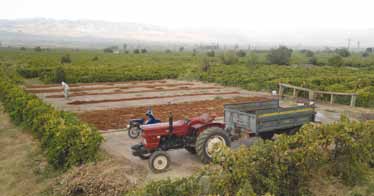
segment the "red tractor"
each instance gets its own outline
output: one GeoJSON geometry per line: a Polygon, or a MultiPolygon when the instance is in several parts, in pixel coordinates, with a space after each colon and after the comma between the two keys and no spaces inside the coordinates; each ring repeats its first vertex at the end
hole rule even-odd
{"type": "Polygon", "coordinates": [[[178,149],[185,148],[189,153],[197,154],[203,163],[207,163],[211,161],[213,153],[219,150],[222,145],[230,146],[230,141],[229,134],[224,130],[225,124],[213,122],[216,117],[206,114],[186,120],[179,120],[174,122],[171,114],[170,113],[169,122],[141,126],[142,130],[142,139],[141,143],[131,147],[133,151],[133,156],[138,156],[143,159],[149,159],[149,166],[152,171],[156,173],[164,172],[169,168],[170,162],[170,158],[166,151],[172,149],[178,149]]]}

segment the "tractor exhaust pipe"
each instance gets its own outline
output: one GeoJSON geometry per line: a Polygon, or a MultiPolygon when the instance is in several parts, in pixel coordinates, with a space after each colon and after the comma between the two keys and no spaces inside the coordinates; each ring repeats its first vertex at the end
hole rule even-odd
{"type": "Polygon", "coordinates": [[[170,111],[169,116],[169,134],[171,134],[173,130],[173,115],[170,111]]]}

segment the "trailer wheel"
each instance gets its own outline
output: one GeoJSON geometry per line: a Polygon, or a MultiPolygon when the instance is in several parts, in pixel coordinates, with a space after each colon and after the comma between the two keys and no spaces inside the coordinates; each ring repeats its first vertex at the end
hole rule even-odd
{"type": "Polygon", "coordinates": [[[297,133],[301,127],[302,126],[300,126],[292,128],[287,131],[287,135],[293,135],[297,133]]]}
{"type": "Polygon", "coordinates": [[[273,138],[274,134],[273,132],[266,132],[264,133],[260,133],[260,137],[265,140],[268,139],[269,140],[273,138]]]}
{"type": "Polygon", "coordinates": [[[188,152],[192,154],[196,154],[196,150],[195,147],[192,147],[188,146],[184,148],[188,151],[188,152]]]}
{"type": "Polygon", "coordinates": [[[201,133],[200,134],[197,139],[195,147],[196,149],[197,154],[202,162],[205,163],[209,163],[212,159],[212,155],[216,152],[220,151],[222,149],[216,146],[219,145],[223,145],[230,146],[230,140],[228,135],[222,128],[216,127],[210,127],[212,128],[208,128],[201,133]]]}
{"type": "Polygon", "coordinates": [[[139,137],[141,131],[140,127],[136,126],[129,128],[128,132],[128,136],[132,139],[135,139],[139,137]]]}
{"type": "Polygon", "coordinates": [[[152,171],[152,172],[156,173],[160,173],[164,172],[169,168],[170,164],[170,158],[168,154],[164,151],[155,151],[151,156],[149,160],[149,167],[152,171]]]}

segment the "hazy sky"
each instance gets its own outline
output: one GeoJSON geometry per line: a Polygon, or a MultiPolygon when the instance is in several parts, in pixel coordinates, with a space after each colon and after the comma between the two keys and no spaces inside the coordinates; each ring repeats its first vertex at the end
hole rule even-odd
{"type": "Polygon", "coordinates": [[[2,0],[0,7],[0,19],[30,18],[41,17],[59,19],[86,19],[112,21],[134,22],[158,25],[174,28],[174,27],[181,28],[198,28],[202,27],[213,28],[217,27],[229,29],[247,30],[248,29],[286,31],[292,31],[293,29],[318,28],[339,28],[362,29],[374,27],[374,0],[368,0],[251,0],[84,0],[2,0]]]}

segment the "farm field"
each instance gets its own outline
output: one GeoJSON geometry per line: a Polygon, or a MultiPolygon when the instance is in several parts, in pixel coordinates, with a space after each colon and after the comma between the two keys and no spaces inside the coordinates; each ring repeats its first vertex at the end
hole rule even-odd
{"type": "Polygon", "coordinates": [[[151,105],[157,118],[166,121],[170,112],[173,112],[175,119],[181,119],[196,116],[205,113],[214,113],[221,117],[223,116],[223,104],[228,103],[242,102],[254,100],[253,96],[270,96],[265,93],[257,93],[244,90],[238,88],[226,87],[211,83],[193,82],[170,80],[160,80],[158,81],[141,81],[135,82],[113,83],[77,84],[71,86],[70,92],[71,97],[67,100],[63,98],[63,91],[62,87],[54,85],[25,85],[26,91],[33,93],[43,99],[46,103],[50,103],[58,109],[75,112],[82,120],[94,125],[101,130],[125,128],[129,119],[142,117],[151,105]]]}
{"type": "MultiPolygon", "coordinates": [[[[252,155],[241,156],[240,153],[255,153],[255,156],[264,156],[266,161],[279,157],[292,160],[292,164],[301,165],[309,168],[292,168],[296,170],[305,171],[305,176],[296,174],[289,177],[285,170],[270,181],[286,187],[280,179],[297,178],[311,180],[308,173],[314,167],[311,163],[316,160],[293,159],[294,152],[296,157],[303,157],[319,147],[313,145],[314,140],[317,144],[322,136],[312,136],[313,140],[304,140],[319,129],[328,129],[333,131],[316,132],[334,134],[330,137],[339,137],[346,130],[371,130],[371,123],[359,124],[339,120],[342,113],[351,119],[366,120],[373,118],[372,103],[372,92],[373,76],[371,66],[357,67],[344,67],[305,65],[248,65],[245,57],[240,57],[238,61],[231,64],[222,63],[220,54],[208,58],[208,68],[204,62],[204,53],[194,56],[187,52],[183,53],[167,54],[161,52],[142,54],[108,54],[97,51],[50,50],[39,53],[31,51],[16,54],[12,51],[0,52],[0,58],[4,76],[0,88],[6,95],[3,99],[14,120],[33,128],[36,134],[46,134],[39,138],[43,142],[47,142],[52,161],[59,160],[70,167],[94,160],[97,149],[102,149],[113,157],[126,162],[128,175],[131,181],[138,184],[171,178],[178,183],[190,183],[185,179],[175,180],[180,177],[189,177],[200,172],[203,165],[196,157],[183,149],[170,151],[171,161],[170,171],[160,174],[153,174],[148,168],[148,162],[133,156],[129,147],[139,142],[140,139],[131,140],[124,129],[131,118],[145,117],[146,110],[151,106],[157,118],[166,121],[171,111],[175,120],[209,113],[218,115],[216,121],[222,121],[224,104],[259,100],[265,97],[273,98],[270,94],[271,90],[277,90],[278,83],[282,82],[313,89],[344,92],[354,92],[358,93],[357,108],[340,105],[325,105],[326,97],[319,97],[317,108],[317,120],[322,122],[321,128],[310,125],[306,126],[305,131],[297,136],[259,144],[258,148],[268,149],[265,151],[249,149],[230,152],[226,157],[238,156],[245,162],[252,162],[258,169],[248,172],[248,176],[253,175],[254,182],[263,178],[256,171],[271,171],[266,163],[251,159],[252,155]],[[61,83],[62,79],[70,85],[70,99],[64,99],[61,83]],[[65,64],[59,62],[60,55],[69,52],[74,62],[65,64]],[[85,160],[79,160],[82,155],[74,157],[78,151],[93,149],[85,160]],[[300,147],[301,151],[288,151],[294,142],[303,142],[300,147]],[[142,171],[141,176],[129,171],[132,167],[137,168],[136,171],[142,171]],[[66,159],[62,153],[66,153],[65,149],[73,155],[66,159]],[[90,147],[79,145],[85,140],[90,147]],[[99,60],[91,61],[94,56],[98,56],[99,60]],[[86,140],[86,133],[92,134],[86,140]],[[65,121],[70,124],[65,128],[65,121]],[[337,124],[326,124],[337,121],[337,124]],[[46,110],[49,115],[43,115],[46,110]],[[49,142],[48,136],[54,142],[49,142]],[[62,144],[64,149],[58,147],[62,144]]],[[[253,138],[242,138],[231,146],[235,149],[241,145],[249,146],[254,143],[253,138]]],[[[281,106],[295,105],[294,100],[281,100],[281,106]]],[[[258,185],[251,182],[251,186],[255,187],[257,192],[261,192],[266,185],[258,185]]],[[[346,104],[347,100],[341,97],[336,97],[336,103],[346,104]]],[[[361,148],[368,148],[368,141],[362,139],[361,148]]],[[[156,187],[170,186],[169,182],[162,181],[156,187]]],[[[333,168],[344,168],[333,166],[335,160],[325,160],[333,168]]],[[[333,154],[327,148],[322,153],[333,154]]],[[[348,180],[353,176],[349,175],[341,179],[348,180]]],[[[277,193],[293,190],[285,188],[277,193]]],[[[277,162],[276,168],[281,166],[283,162],[277,162]]],[[[301,99],[305,98],[303,94],[297,94],[301,99]]],[[[226,168],[225,163],[216,163],[226,168]]],[[[216,171],[206,170],[211,175],[216,171]]],[[[343,172],[348,170],[343,169],[336,172],[343,172]]],[[[234,166],[242,169],[240,164],[234,166]]],[[[304,184],[297,187],[306,187],[304,184]]],[[[322,157],[316,153],[317,158],[322,157]]]]}

